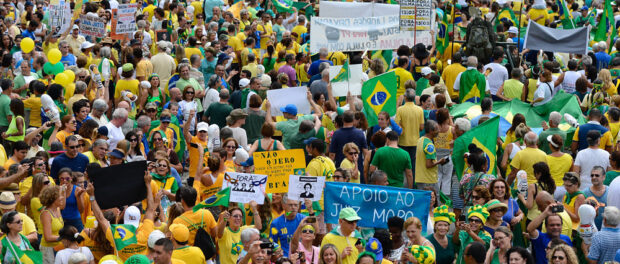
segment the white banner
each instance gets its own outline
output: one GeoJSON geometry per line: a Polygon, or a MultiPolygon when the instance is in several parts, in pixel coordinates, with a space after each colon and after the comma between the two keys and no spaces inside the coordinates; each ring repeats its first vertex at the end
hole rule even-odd
{"type": "Polygon", "coordinates": [[[273,116],[282,116],[283,114],[280,110],[280,108],[284,107],[288,104],[292,104],[296,105],[299,114],[311,114],[311,108],[310,104],[307,99],[307,87],[303,86],[304,87],[295,87],[272,90],[267,90],[267,97],[271,105],[271,112],[273,116]]]}
{"type": "Polygon", "coordinates": [[[320,9],[319,16],[322,17],[345,18],[364,17],[389,16],[395,16],[399,15],[399,5],[362,2],[347,2],[325,1],[320,1],[320,9]],[[342,11],[346,9],[346,13],[342,11]]]}
{"type": "Polygon", "coordinates": [[[80,33],[86,35],[93,36],[91,37],[101,38],[105,37],[106,33],[105,25],[105,19],[94,16],[88,15],[80,15],[80,33]]]}
{"type": "Polygon", "coordinates": [[[312,201],[318,201],[321,199],[325,183],[325,176],[309,176],[289,175],[289,190],[288,194],[290,199],[301,201],[305,199],[309,199],[312,201]]]}
{"type": "Polygon", "coordinates": [[[434,15],[433,8],[431,0],[400,0],[400,29],[404,31],[430,31],[433,25],[434,15]]]}
{"type": "Polygon", "coordinates": [[[117,11],[118,18],[116,21],[115,34],[128,34],[136,32],[136,25],[135,14],[137,10],[137,4],[120,4],[118,7],[118,13],[117,11]]]}
{"type": "Polygon", "coordinates": [[[222,188],[223,189],[231,186],[230,198],[230,202],[247,203],[253,200],[259,204],[263,204],[264,202],[267,177],[266,175],[252,174],[241,173],[225,172],[231,179],[224,181],[222,188]]]}
{"type": "MultiPolygon", "coordinates": [[[[362,82],[367,80],[367,76],[363,73],[362,68],[362,64],[354,64],[350,66],[350,76],[349,81],[337,82],[331,82],[332,89],[332,93],[334,97],[338,97],[347,96],[347,92],[351,90],[351,95],[361,95],[362,82]]],[[[330,80],[334,79],[338,74],[343,66],[330,66],[329,69],[330,76],[330,80]]]]}
{"type": "Polygon", "coordinates": [[[327,48],[329,52],[340,51],[390,50],[391,50],[403,45],[411,47],[418,43],[423,43],[426,45],[432,45],[432,38],[429,31],[417,31],[415,35],[413,31],[401,31],[399,24],[399,15],[394,16],[369,17],[347,18],[334,18],[312,17],[311,24],[310,53],[317,53],[322,48],[327,48]]]}
{"type": "Polygon", "coordinates": [[[71,22],[72,14],[69,2],[61,1],[51,1],[49,8],[49,24],[52,34],[61,34],[66,31],[69,27],[71,22]]]}

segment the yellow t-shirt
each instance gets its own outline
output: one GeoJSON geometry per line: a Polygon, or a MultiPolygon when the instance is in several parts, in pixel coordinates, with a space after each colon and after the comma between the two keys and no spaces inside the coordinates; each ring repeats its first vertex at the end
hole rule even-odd
{"type": "Polygon", "coordinates": [[[32,110],[30,112],[30,121],[29,125],[35,127],[39,127],[42,125],[40,108],[41,109],[42,108],[41,99],[40,97],[36,97],[34,95],[24,100],[23,99],[24,107],[24,108],[32,110]]]}
{"type": "Polygon", "coordinates": [[[328,55],[328,59],[332,61],[333,65],[343,65],[347,58],[347,57],[343,52],[337,51],[338,52],[333,52],[328,55]]]}
{"type": "Polygon", "coordinates": [[[256,59],[259,58],[260,54],[260,52],[259,50],[246,47],[244,47],[241,51],[241,64],[245,66],[248,62],[248,56],[250,53],[250,52],[254,54],[256,59]]]}
{"type": "Polygon", "coordinates": [[[257,25],[257,31],[260,31],[262,36],[264,34],[270,35],[268,36],[267,36],[261,37],[260,42],[260,49],[262,50],[266,50],[268,42],[272,39],[270,37],[273,33],[272,25],[270,23],[262,25],[260,24],[257,25]]]}
{"type": "MultiPolygon", "coordinates": [[[[136,231],[137,243],[129,245],[125,247],[121,250],[117,252],[118,257],[120,257],[123,261],[127,260],[131,256],[137,254],[141,254],[145,255],[147,252],[147,242],[149,234],[154,230],[154,225],[153,221],[149,219],[145,219],[139,226],[136,231]]],[[[113,234],[111,228],[106,230],[106,239],[115,247],[113,234]]]]}
{"type": "Polygon", "coordinates": [[[573,159],[570,154],[565,154],[560,157],[554,157],[550,155],[547,155],[546,160],[549,167],[550,173],[552,178],[557,186],[563,186],[563,180],[564,174],[570,170],[573,163],[573,159]]]}
{"type": "MultiPolygon", "coordinates": [[[[147,78],[153,73],[154,69],[153,65],[150,61],[150,60],[143,59],[138,62],[136,66],[136,77],[142,77],[147,78]]],[[[138,92],[134,94],[138,95],[138,92]]]]}
{"type": "Polygon", "coordinates": [[[309,82],[310,78],[309,78],[306,70],[304,70],[306,64],[302,64],[296,63],[295,66],[295,68],[297,80],[300,83],[305,83],[309,82]]]}
{"type": "Polygon", "coordinates": [[[32,215],[34,220],[39,234],[43,235],[43,228],[41,224],[40,218],[40,214],[43,207],[38,197],[33,197],[30,202],[30,212],[32,212],[32,215]]]}
{"type": "MultiPolygon", "coordinates": [[[[196,170],[198,165],[197,158],[199,155],[198,150],[195,148],[190,146],[189,149],[190,162],[189,171],[189,177],[194,178],[196,174],[196,170]]],[[[207,164],[207,160],[209,156],[209,153],[207,147],[208,142],[206,141],[201,141],[197,136],[193,136],[190,143],[199,144],[204,148],[205,154],[203,158],[203,164],[207,164]]]]}
{"type": "Polygon", "coordinates": [[[121,92],[125,90],[129,91],[136,96],[139,95],[139,81],[135,79],[129,80],[122,79],[117,81],[114,96],[115,99],[121,98],[121,92]]]}
{"type": "Polygon", "coordinates": [[[56,137],[58,141],[62,143],[64,148],[66,149],[68,147],[65,144],[65,139],[70,136],[74,134],[73,133],[67,132],[64,130],[60,130],[56,133],[56,137]]]}
{"type": "Polygon", "coordinates": [[[48,40],[47,45],[44,41],[42,46],[43,48],[43,52],[47,55],[50,50],[55,48],[58,49],[59,41],[57,41],[54,43],[53,44],[50,40],[49,42],[48,40]]]}
{"type": "MultiPolygon", "coordinates": [[[[340,166],[340,168],[346,169],[350,170],[354,168],[355,166],[352,162],[345,158],[341,163],[340,166]]],[[[357,179],[354,179],[353,176],[350,178],[349,182],[356,183],[360,183],[360,173],[358,169],[357,175],[357,179]]]]}
{"type": "Polygon", "coordinates": [[[342,264],[355,264],[358,254],[359,256],[359,251],[355,245],[358,239],[353,237],[346,237],[338,235],[331,233],[326,234],[321,243],[321,247],[327,244],[333,244],[337,248],[338,252],[342,252],[346,247],[350,246],[352,249],[351,253],[347,257],[342,259],[342,264]]]}
{"type": "Polygon", "coordinates": [[[445,68],[442,74],[442,79],[444,80],[446,87],[447,85],[447,90],[451,97],[458,97],[459,94],[458,91],[454,91],[454,85],[455,81],[459,74],[465,71],[466,69],[464,66],[459,63],[454,63],[445,67],[445,68]]]}
{"type": "Polygon", "coordinates": [[[327,181],[331,181],[334,173],[336,169],[334,162],[330,159],[324,156],[317,156],[311,160],[307,166],[306,170],[306,174],[312,176],[325,176],[327,181]]]}
{"type": "Polygon", "coordinates": [[[528,14],[530,17],[532,19],[542,16],[540,19],[534,21],[537,23],[544,26],[549,15],[546,9],[536,9],[532,8],[528,13],[528,14]]]}
{"type": "Polygon", "coordinates": [[[518,170],[525,170],[527,173],[528,184],[537,182],[537,181],[534,175],[533,169],[533,165],[539,162],[547,162],[547,157],[546,153],[536,148],[527,147],[524,149],[519,151],[511,161],[510,165],[518,170]]]}
{"type": "Polygon", "coordinates": [[[426,168],[426,160],[436,160],[436,149],[431,139],[423,136],[418,139],[416,151],[415,168],[415,183],[435,184],[438,180],[437,175],[437,166],[430,168],[426,168]]]}
{"type": "Polygon", "coordinates": [[[172,257],[172,258],[183,261],[186,263],[206,263],[205,257],[201,249],[197,247],[191,246],[184,246],[173,250],[172,257]]]}
{"type": "Polygon", "coordinates": [[[189,230],[190,234],[189,238],[188,245],[194,245],[194,240],[197,230],[202,227],[202,228],[213,236],[215,234],[211,234],[211,229],[215,228],[217,224],[215,221],[213,216],[209,210],[201,209],[195,212],[191,210],[184,213],[180,216],[174,219],[173,224],[181,224],[187,226],[189,230]]]}
{"type": "Polygon", "coordinates": [[[394,71],[396,75],[397,79],[397,98],[404,94],[405,90],[405,83],[409,80],[414,80],[414,79],[411,73],[403,68],[398,67],[390,71],[394,71]]]}
{"type": "Polygon", "coordinates": [[[285,50],[287,54],[291,54],[296,55],[301,48],[301,46],[299,43],[295,42],[294,41],[291,47],[292,48],[287,48],[279,42],[276,46],[275,54],[279,53],[281,50],[285,50]]]}
{"type": "Polygon", "coordinates": [[[422,108],[416,105],[412,102],[408,102],[402,106],[398,108],[396,114],[395,118],[395,122],[402,126],[403,131],[399,138],[399,145],[406,146],[416,146],[419,138],[420,132],[420,124],[424,124],[424,113],[422,108]]]}
{"type": "Polygon", "coordinates": [[[25,236],[26,236],[34,232],[37,232],[37,229],[34,221],[30,217],[23,213],[19,212],[18,214],[19,214],[23,222],[23,227],[21,232],[19,233],[21,234],[25,236]]]}
{"type": "Polygon", "coordinates": [[[192,47],[185,47],[185,54],[188,59],[192,57],[191,56],[195,54],[200,56],[201,59],[205,58],[204,57],[200,50],[198,48],[192,47]]]}
{"type": "Polygon", "coordinates": [[[226,227],[222,236],[222,237],[217,240],[218,248],[218,254],[220,257],[220,264],[236,264],[240,254],[243,249],[243,245],[240,238],[241,233],[244,229],[252,227],[250,226],[243,226],[237,231],[233,231],[228,227],[226,227]]]}
{"type": "Polygon", "coordinates": [[[307,33],[307,28],[305,26],[301,25],[296,25],[292,30],[292,32],[297,33],[297,37],[295,39],[297,43],[301,43],[301,35],[305,33],[307,33]]]}

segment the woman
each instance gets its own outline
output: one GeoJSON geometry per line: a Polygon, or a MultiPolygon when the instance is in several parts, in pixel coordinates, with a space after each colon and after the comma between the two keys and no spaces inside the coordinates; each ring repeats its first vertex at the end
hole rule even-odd
{"type": "Polygon", "coordinates": [[[448,234],[451,224],[455,221],[455,217],[454,213],[449,212],[449,208],[445,205],[435,208],[433,212],[434,220],[434,231],[432,235],[427,236],[427,238],[432,244],[435,250],[437,263],[452,263],[456,259],[457,248],[453,242],[452,236],[448,234]]]}
{"type": "Polygon", "coordinates": [[[359,149],[355,143],[350,142],[344,145],[343,149],[343,153],[345,157],[342,161],[339,167],[345,169],[350,170],[351,176],[350,182],[356,183],[360,183],[360,172],[358,168],[357,169],[358,160],[360,153],[359,149]]]}
{"type": "Polygon", "coordinates": [[[392,119],[390,117],[389,113],[385,112],[386,111],[381,111],[377,116],[377,125],[370,127],[368,132],[366,134],[368,143],[370,143],[372,150],[376,147],[370,142],[372,136],[377,132],[381,131],[387,134],[390,131],[396,131],[400,135],[402,132],[402,128],[392,119]]]}
{"type": "Polygon", "coordinates": [[[28,205],[29,207],[29,211],[32,212],[33,219],[36,225],[38,233],[42,235],[43,229],[40,220],[40,216],[42,205],[39,197],[43,189],[51,184],[52,182],[46,175],[45,173],[37,173],[33,175],[32,183],[32,187],[24,197],[31,197],[28,205]]]}
{"type": "Polygon", "coordinates": [[[390,234],[392,242],[392,251],[390,255],[386,257],[394,263],[398,263],[400,261],[402,254],[407,248],[407,239],[403,237],[403,232],[404,220],[397,216],[389,217],[387,222],[388,230],[390,234]]]}
{"type": "Polygon", "coordinates": [[[224,141],[222,145],[224,149],[225,149],[227,154],[226,157],[222,157],[223,159],[225,158],[225,162],[226,167],[231,168],[235,168],[235,165],[233,159],[235,152],[239,147],[238,143],[237,142],[234,138],[229,138],[225,140],[224,141]]]}
{"type": "Polygon", "coordinates": [[[514,115],[511,126],[506,133],[505,141],[503,142],[502,147],[504,150],[507,146],[507,145],[515,141],[516,141],[515,135],[515,131],[518,126],[523,123],[525,123],[525,117],[522,113],[518,113],[514,115]]]}
{"type": "Polygon", "coordinates": [[[491,198],[496,199],[507,206],[507,210],[502,219],[506,222],[510,224],[510,226],[514,226],[519,223],[520,223],[524,216],[516,200],[510,197],[510,190],[506,182],[502,179],[495,179],[490,183],[489,188],[491,192],[491,198]]]}
{"type": "Polygon", "coordinates": [[[95,137],[95,133],[100,125],[96,121],[90,118],[83,122],[79,130],[78,129],[78,133],[90,146],[94,141],[95,137]]]}
{"type": "Polygon", "coordinates": [[[547,162],[551,176],[555,183],[555,186],[561,186],[563,183],[562,179],[565,173],[573,170],[573,159],[571,155],[563,152],[561,150],[564,144],[563,140],[561,136],[557,134],[553,135],[549,135],[546,140],[549,142],[549,146],[552,152],[551,154],[547,155],[547,162]]]}
{"type": "Polygon", "coordinates": [[[14,252],[33,251],[35,250],[25,236],[20,233],[23,228],[23,221],[20,215],[17,211],[11,211],[4,214],[0,221],[0,230],[5,235],[1,238],[0,262],[5,263],[22,263],[18,260],[20,255],[16,256],[14,252]]]}
{"type": "MultiPolygon", "coordinates": [[[[425,246],[431,247],[434,251],[433,244],[429,240],[422,236],[422,224],[420,220],[416,217],[409,217],[404,223],[404,228],[406,232],[406,235],[408,239],[407,248],[409,248],[414,245],[425,246]]],[[[404,250],[401,257],[401,262],[406,263],[407,261],[411,262],[415,262],[415,258],[409,250],[404,250]]]]}
{"type": "Polygon", "coordinates": [[[375,264],[376,259],[376,255],[375,254],[368,251],[364,251],[360,253],[355,263],[356,264],[375,264]]]}
{"type": "Polygon", "coordinates": [[[552,248],[547,254],[547,259],[549,263],[558,264],[578,264],[579,262],[574,250],[574,249],[567,245],[560,244],[552,248]]]}
{"type": "Polygon", "coordinates": [[[265,120],[266,112],[260,109],[262,102],[261,97],[257,94],[252,94],[249,99],[249,104],[247,109],[245,109],[247,115],[245,123],[242,127],[247,133],[247,138],[248,142],[254,142],[261,138],[261,127],[265,124],[265,120]]]}
{"type": "Polygon", "coordinates": [[[478,205],[483,206],[491,199],[491,196],[489,191],[485,186],[479,185],[474,188],[474,189],[471,196],[472,206],[474,205],[478,205]]]}
{"type": "Polygon", "coordinates": [[[528,250],[521,247],[513,247],[506,252],[505,257],[508,261],[507,263],[512,264],[534,264],[536,263],[533,256],[529,252],[528,250]]]}
{"type": "Polygon", "coordinates": [[[66,150],[67,146],[65,144],[65,140],[67,136],[73,135],[76,130],[77,122],[74,116],[70,115],[65,115],[61,120],[61,125],[58,132],[56,134],[56,139],[63,144],[63,146],[66,150]]]}
{"type": "Polygon", "coordinates": [[[130,142],[130,147],[125,157],[128,163],[132,161],[138,157],[143,157],[145,156],[143,151],[139,142],[141,142],[140,137],[134,131],[130,131],[125,135],[125,139],[130,142]]]}
{"type": "Polygon", "coordinates": [[[164,141],[166,139],[164,133],[160,130],[155,130],[151,136],[151,147],[147,156],[147,160],[151,161],[155,161],[155,155],[158,151],[162,151],[167,154],[169,162],[172,163],[173,167],[178,171],[182,170],[182,166],[180,163],[178,156],[174,150],[168,148],[168,143],[164,141]]]}
{"type": "Polygon", "coordinates": [[[121,101],[123,97],[122,92],[127,91],[137,96],[139,95],[139,86],[140,82],[136,79],[135,74],[134,66],[130,63],[126,63],[119,69],[123,72],[120,74],[121,78],[116,83],[115,91],[114,96],[114,101],[116,105],[121,101]]]}
{"type": "Polygon", "coordinates": [[[242,126],[245,125],[245,122],[248,115],[244,110],[240,109],[234,109],[226,119],[227,127],[231,129],[233,133],[233,137],[237,143],[237,147],[242,146],[246,151],[249,150],[247,142],[248,137],[246,132],[242,126]]]}
{"type": "Polygon", "coordinates": [[[341,264],[342,260],[340,256],[340,253],[334,244],[326,244],[321,247],[319,254],[319,264],[341,264]]]}
{"type": "MultiPolygon", "coordinates": [[[[422,43],[416,44],[412,49],[413,56],[413,60],[411,64],[411,68],[409,70],[413,75],[415,81],[423,77],[421,73],[421,69],[426,66],[429,66],[431,62],[431,54],[433,54],[435,50],[435,41],[433,41],[433,45],[430,52],[426,49],[426,45],[422,43]]],[[[432,31],[431,30],[431,35],[434,35],[432,31]]]]}
{"type": "Polygon", "coordinates": [[[160,86],[160,80],[159,76],[155,73],[154,73],[149,76],[148,80],[150,84],[150,87],[147,92],[148,96],[147,97],[146,103],[153,102],[157,106],[158,110],[158,113],[161,108],[166,102],[166,97],[164,93],[162,93],[160,86]]]}
{"type": "Polygon", "coordinates": [[[263,56],[262,63],[265,69],[265,72],[269,72],[273,69],[275,65],[277,60],[275,56],[274,57],[275,50],[274,46],[270,43],[267,47],[266,52],[263,56]]]}
{"type": "Polygon", "coordinates": [[[195,93],[194,88],[189,84],[183,91],[183,100],[179,102],[180,109],[182,109],[183,113],[183,122],[190,122],[189,132],[193,135],[197,134],[196,133],[195,129],[196,127],[196,119],[195,115],[190,117],[190,112],[193,111],[195,112],[197,108],[197,104],[195,100],[195,93]]]}
{"type": "Polygon", "coordinates": [[[529,126],[528,128],[524,122],[516,127],[514,132],[515,140],[514,142],[507,145],[504,152],[501,163],[501,169],[505,170],[507,175],[509,175],[511,171],[509,164],[515,156],[519,151],[525,149],[524,137],[526,133],[530,131],[529,126]]]}
{"type": "Polygon", "coordinates": [[[383,61],[383,60],[379,58],[374,58],[376,59],[372,59],[369,64],[368,77],[371,78],[372,78],[379,75],[384,73],[385,71],[385,67],[387,66],[383,61]]]}
{"type": "Polygon", "coordinates": [[[468,147],[470,153],[467,158],[467,162],[470,166],[474,173],[468,173],[463,176],[460,182],[461,188],[460,186],[459,193],[460,197],[464,199],[466,205],[471,205],[473,200],[472,197],[472,192],[476,186],[482,186],[487,187],[490,182],[495,179],[495,176],[490,174],[486,174],[488,166],[486,157],[483,151],[474,144],[470,144],[468,147]]]}
{"type": "Polygon", "coordinates": [[[563,179],[566,192],[562,200],[562,203],[566,212],[569,214],[573,223],[573,230],[576,230],[580,223],[579,219],[578,210],[581,205],[585,202],[585,198],[584,194],[580,189],[581,181],[578,174],[573,172],[569,172],[565,174],[563,179]]]}
{"type": "Polygon", "coordinates": [[[59,231],[64,225],[60,209],[64,208],[65,198],[64,196],[65,192],[64,187],[56,186],[49,186],[44,188],[40,196],[41,203],[43,206],[40,216],[40,220],[42,228],[42,237],[40,246],[40,250],[43,256],[44,264],[50,264],[54,263],[54,247],[60,245],[59,238],[59,231]]]}
{"type": "Polygon", "coordinates": [[[315,227],[307,222],[308,218],[304,218],[298,226],[292,238],[290,243],[289,252],[303,252],[305,259],[305,263],[310,264],[318,264],[319,262],[320,248],[312,245],[315,238],[315,227]]]}
{"type": "Polygon", "coordinates": [[[502,203],[496,199],[493,199],[486,203],[485,206],[489,212],[489,216],[483,228],[493,237],[497,228],[502,227],[509,227],[509,224],[507,222],[503,221],[503,217],[506,213],[508,208],[506,204],[502,203]]]}
{"type": "Polygon", "coordinates": [[[449,110],[446,108],[437,109],[437,122],[439,125],[439,132],[433,140],[436,148],[437,154],[436,158],[439,160],[446,157],[448,158],[448,162],[438,165],[438,190],[447,195],[450,195],[452,176],[453,164],[451,160],[449,159],[452,153],[453,145],[456,138],[454,127],[453,128],[449,110]]]}
{"type": "Polygon", "coordinates": [[[2,133],[2,137],[7,141],[11,142],[12,145],[15,142],[24,140],[25,136],[26,129],[24,119],[24,104],[22,100],[16,98],[11,100],[9,105],[10,109],[13,114],[13,117],[8,127],[7,131],[2,133]]]}
{"type": "Polygon", "coordinates": [[[486,255],[485,264],[502,264],[509,263],[506,252],[511,248],[513,235],[512,231],[507,227],[502,226],[496,229],[493,238],[492,242],[488,250],[486,255]]]}
{"type": "Polygon", "coordinates": [[[13,60],[11,54],[5,54],[2,56],[2,60],[0,66],[0,78],[3,79],[13,79],[13,73],[11,69],[12,68],[13,60]]]}
{"type": "Polygon", "coordinates": [[[54,263],[59,263],[63,264],[68,263],[70,256],[75,253],[80,253],[84,254],[87,258],[89,264],[93,264],[95,263],[93,254],[88,247],[82,247],[78,245],[83,242],[84,238],[80,235],[76,228],[71,225],[65,225],[59,232],[60,240],[64,247],[64,249],[60,250],[56,255],[56,262],[54,263]]]}
{"type": "Polygon", "coordinates": [[[607,95],[608,96],[612,96],[616,94],[617,94],[616,85],[615,85],[613,80],[612,79],[611,73],[609,69],[601,69],[599,73],[598,74],[598,79],[600,79],[603,83],[602,91],[604,91],[607,95]]]}
{"type": "MultiPolygon", "coordinates": [[[[603,184],[603,181],[605,173],[605,169],[599,166],[594,166],[591,171],[591,175],[592,186],[585,190],[584,194],[586,198],[592,197],[600,203],[605,204],[607,203],[607,199],[609,188],[603,184]]],[[[595,224],[598,230],[601,230],[602,226],[604,206],[598,207],[598,212],[595,218],[595,224]]]]}
{"type": "MultiPolygon", "coordinates": [[[[89,248],[92,253],[94,257],[95,261],[98,261],[106,255],[110,254],[114,254],[114,249],[112,245],[106,238],[105,229],[100,225],[95,226],[97,227],[91,228],[85,228],[80,234],[81,237],[84,238],[82,245],[89,248]]],[[[103,213],[103,215],[108,222],[112,223],[116,223],[116,215],[114,211],[109,210],[103,213]]]]}
{"type": "Polygon", "coordinates": [[[238,206],[229,210],[222,212],[219,216],[216,228],[216,235],[220,259],[220,263],[225,264],[235,264],[242,250],[240,234],[241,236],[243,212],[238,206]]]}
{"type": "Polygon", "coordinates": [[[61,212],[63,220],[65,224],[71,225],[77,228],[80,233],[83,228],[83,225],[80,212],[84,211],[84,207],[82,194],[84,194],[84,188],[79,187],[74,184],[77,179],[76,175],[68,168],[62,168],[58,173],[59,182],[65,191],[63,197],[66,197],[65,205],[61,212]]]}
{"type": "Polygon", "coordinates": [[[484,243],[487,248],[490,243],[491,237],[487,232],[482,229],[483,224],[484,225],[489,214],[486,208],[480,205],[475,205],[469,208],[467,216],[468,222],[458,221],[456,225],[455,234],[459,234],[453,236],[453,242],[456,246],[460,246],[457,263],[459,264],[463,263],[464,251],[469,244],[475,241],[484,243]]]}
{"type": "Polygon", "coordinates": [[[153,180],[157,185],[158,189],[157,191],[161,191],[167,196],[169,200],[174,201],[175,199],[175,195],[178,189],[179,188],[175,178],[171,174],[170,162],[166,159],[159,159],[155,162],[156,166],[155,172],[150,173],[153,180]]]}
{"type": "Polygon", "coordinates": [[[549,168],[545,162],[539,162],[533,165],[534,175],[537,181],[533,183],[528,184],[528,188],[527,193],[524,194],[520,192],[517,194],[518,198],[525,206],[528,210],[527,219],[531,221],[541,213],[537,206],[535,201],[539,191],[545,191],[551,194],[555,192],[556,187],[555,183],[551,177],[549,170],[549,168]],[[526,194],[527,199],[523,198],[526,194]]]}

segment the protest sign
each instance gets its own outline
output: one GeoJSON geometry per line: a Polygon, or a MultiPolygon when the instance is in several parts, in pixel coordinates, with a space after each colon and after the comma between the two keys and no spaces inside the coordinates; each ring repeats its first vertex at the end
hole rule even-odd
{"type": "Polygon", "coordinates": [[[80,33],[86,35],[93,36],[91,37],[101,38],[105,37],[106,33],[105,24],[105,19],[94,16],[88,15],[80,15],[80,33]]]}
{"type": "Polygon", "coordinates": [[[429,31],[416,31],[414,40],[414,31],[401,31],[399,24],[399,15],[394,16],[367,17],[345,18],[334,18],[312,17],[311,22],[310,52],[317,53],[322,48],[327,48],[329,52],[340,51],[389,50],[396,49],[402,45],[413,46],[417,43],[423,43],[426,45],[431,45],[433,40],[429,31]]]}
{"type": "Polygon", "coordinates": [[[268,90],[267,93],[267,97],[271,105],[271,110],[272,116],[282,116],[283,114],[279,109],[284,107],[288,104],[293,104],[297,106],[298,114],[311,114],[311,107],[308,101],[306,92],[308,91],[307,87],[303,86],[301,87],[293,87],[284,89],[268,90]]]}
{"type": "Polygon", "coordinates": [[[112,39],[122,39],[128,36],[127,34],[133,34],[136,30],[136,25],[135,14],[137,10],[137,4],[120,4],[117,9],[112,9],[111,34],[112,39]]]}
{"type": "Polygon", "coordinates": [[[387,219],[393,216],[397,216],[404,219],[414,216],[421,220],[423,229],[425,233],[429,211],[431,195],[430,191],[417,190],[384,186],[336,182],[326,182],[326,187],[324,191],[325,217],[325,223],[337,224],[339,212],[342,208],[349,207],[353,208],[361,218],[357,225],[362,227],[387,228],[387,219]]]}
{"type": "Polygon", "coordinates": [[[133,162],[102,168],[92,169],[88,170],[88,176],[92,181],[95,188],[95,194],[99,206],[103,209],[107,209],[132,204],[146,199],[146,189],[144,177],[147,166],[146,160],[138,162],[133,162]]]}
{"type": "Polygon", "coordinates": [[[289,188],[288,197],[295,200],[302,201],[305,199],[309,199],[312,201],[318,201],[321,199],[323,190],[325,183],[325,176],[311,176],[289,175],[289,188]]]}
{"type": "Polygon", "coordinates": [[[298,175],[305,175],[305,155],[303,149],[292,149],[289,150],[254,152],[253,155],[255,167],[255,173],[260,174],[268,175],[266,190],[267,193],[284,193],[288,192],[289,175],[293,174],[298,175]]]}
{"type": "Polygon", "coordinates": [[[527,32],[524,41],[524,49],[540,50],[578,54],[586,54],[588,50],[588,43],[590,39],[588,27],[582,27],[574,29],[559,29],[542,26],[535,23],[528,23],[527,32]]]}
{"type": "Polygon", "coordinates": [[[63,0],[57,0],[50,2],[49,10],[49,24],[52,34],[60,34],[64,32],[69,28],[71,21],[71,12],[70,3],[63,0]]]}
{"type": "Polygon", "coordinates": [[[230,196],[230,202],[247,203],[254,200],[258,204],[263,204],[265,196],[265,188],[267,180],[267,175],[241,173],[227,172],[225,178],[222,189],[223,188],[231,187],[230,196]]]}
{"type": "Polygon", "coordinates": [[[400,29],[404,31],[430,31],[433,24],[432,21],[434,16],[434,12],[431,0],[400,0],[400,29]]]}
{"type": "MultiPolygon", "coordinates": [[[[350,72],[350,76],[348,81],[335,82],[333,81],[331,82],[332,86],[332,92],[334,97],[347,96],[347,92],[351,90],[351,95],[361,95],[362,80],[364,82],[364,75],[362,69],[362,64],[354,64],[349,66],[350,72]]],[[[342,65],[338,66],[330,66],[329,69],[330,76],[330,80],[333,80],[338,74],[343,66],[342,65]]]]}
{"type": "Polygon", "coordinates": [[[399,6],[391,4],[372,3],[366,2],[351,2],[329,1],[320,1],[320,10],[319,17],[326,17],[340,18],[351,17],[365,17],[388,16],[399,16],[399,6]],[[342,10],[347,10],[346,12],[342,12],[342,10]]]}

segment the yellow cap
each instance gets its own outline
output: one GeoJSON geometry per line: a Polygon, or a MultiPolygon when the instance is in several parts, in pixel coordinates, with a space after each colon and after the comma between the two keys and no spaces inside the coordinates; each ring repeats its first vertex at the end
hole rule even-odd
{"type": "Polygon", "coordinates": [[[185,225],[179,224],[171,224],[169,228],[172,234],[172,238],[179,242],[187,242],[189,239],[189,230],[185,225]]]}

